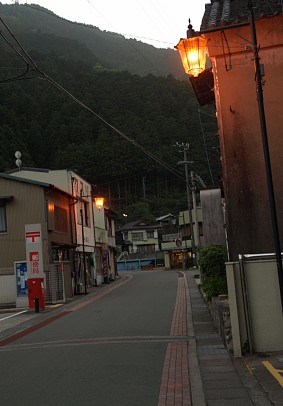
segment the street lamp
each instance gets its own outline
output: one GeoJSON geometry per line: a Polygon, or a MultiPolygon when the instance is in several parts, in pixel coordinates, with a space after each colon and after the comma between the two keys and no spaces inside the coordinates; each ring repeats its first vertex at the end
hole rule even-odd
{"type": "Polygon", "coordinates": [[[189,23],[187,33],[187,39],[180,39],[179,43],[175,47],[179,52],[185,72],[190,75],[196,77],[205,70],[206,62],[206,41],[202,36],[197,36],[191,24],[189,18],[189,23]]]}
{"type": "Polygon", "coordinates": [[[102,197],[95,197],[95,203],[96,207],[100,210],[102,207],[103,209],[104,203],[104,198],[102,197]]]}
{"type": "MultiPolygon", "coordinates": [[[[85,294],[87,294],[87,282],[86,263],[85,247],[84,240],[84,226],[83,209],[82,198],[86,198],[91,197],[93,198],[93,195],[82,195],[82,191],[81,189],[80,196],[80,215],[81,219],[82,237],[83,259],[84,273],[84,282],[85,294]]],[[[100,210],[104,205],[104,198],[102,197],[94,197],[96,207],[100,210]]]]}

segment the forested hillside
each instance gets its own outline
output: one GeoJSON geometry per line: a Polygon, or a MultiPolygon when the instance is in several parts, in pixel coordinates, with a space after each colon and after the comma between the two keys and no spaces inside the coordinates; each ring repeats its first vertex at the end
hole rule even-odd
{"type": "Polygon", "coordinates": [[[24,166],[58,169],[65,168],[73,169],[91,183],[97,185],[97,189],[106,196],[112,207],[121,213],[126,212],[130,218],[156,216],[186,208],[184,165],[177,165],[184,157],[174,145],[177,142],[191,143],[188,158],[192,163],[190,169],[197,173],[209,187],[217,185],[220,168],[217,145],[217,132],[214,106],[199,108],[195,95],[188,81],[177,79],[170,75],[164,77],[151,74],[144,76],[133,74],[114,66],[108,66],[84,45],[74,39],[61,38],[48,34],[38,33],[29,41],[31,34],[24,31],[24,22],[22,21],[21,49],[17,52],[6,39],[11,38],[8,31],[0,41],[0,172],[15,168],[15,151],[21,151],[24,166]]]}
{"type": "MultiPolygon", "coordinates": [[[[88,55],[77,55],[78,46],[72,50],[69,46],[65,49],[61,46],[67,43],[66,39],[70,39],[82,45],[88,50],[88,54],[93,54],[103,67],[113,68],[120,70],[124,70],[144,76],[150,73],[165,76],[172,74],[176,77],[185,77],[179,59],[178,52],[173,49],[158,49],[150,45],[134,39],[126,39],[122,35],[106,31],[101,31],[99,28],[89,25],[74,23],[57,16],[52,12],[42,7],[35,4],[32,5],[24,4],[5,5],[0,3],[0,16],[4,21],[17,36],[19,40],[25,43],[25,46],[28,50],[33,49],[43,52],[47,52],[52,51],[58,54],[71,56],[73,59],[88,60],[88,55]]],[[[179,38],[175,40],[178,42],[179,38]]]]}

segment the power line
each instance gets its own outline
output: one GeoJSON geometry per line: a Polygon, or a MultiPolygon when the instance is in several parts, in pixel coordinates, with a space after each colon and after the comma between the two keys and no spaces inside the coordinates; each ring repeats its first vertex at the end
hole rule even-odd
{"type": "Polygon", "coordinates": [[[200,109],[198,109],[198,113],[199,119],[202,135],[205,151],[209,171],[213,187],[215,183],[214,182],[213,176],[212,174],[210,162],[207,149],[205,138],[202,122],[200,114],[200,109]]]}
{"type": "MultiPolygon", "coordinates": [[[[172,173],[178,177],[183,178],[182,173],[176,170],[168,164],[159,158],[118,129],[112,125],[103,118],[93,110],[77,98],[49,76],[40,70],[36,63],[20,43],[4,21],[1,17],[0,20],[10,34],[21,50],[25,56],[24,58],[21,53],[17,51],[17,54],[27,63],[26,57],[28,58],[36,71],[46,80],[50,83],[60,91],[68,96],[72,100],[78,104],[83,108],[88,111],[113,130],[145,154],[172,173]]],[[[15,47],[12,45],[12,50],[16,51],[15,47]]]]}

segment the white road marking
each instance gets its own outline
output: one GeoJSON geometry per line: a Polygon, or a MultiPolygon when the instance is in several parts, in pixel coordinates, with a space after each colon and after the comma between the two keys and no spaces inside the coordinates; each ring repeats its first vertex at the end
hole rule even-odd
{"type": "Polygon", "coordinates": [[[13,317],[21,314],[27,312],[27,310],[26,310],[19,312],[5,317],[0,319],[0,321],[2,321],[13,317]]]}

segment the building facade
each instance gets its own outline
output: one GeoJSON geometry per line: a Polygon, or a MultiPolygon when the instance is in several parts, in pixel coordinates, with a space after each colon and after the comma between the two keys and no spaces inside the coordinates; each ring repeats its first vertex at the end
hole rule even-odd
{"type": "MultiPolygon", "coordinates": [[[[113,253],[115,250],[115,239],[108,236],[107,222],[104,210],[105,208],[97,209],[94,202],[94,198],[91,184],[73,171],[69,170],[55,170],[31,168],[21,168],[21,171],[9,171],[14,176],[37,180],[46,181],[54,184],[59,188],[74,196],[75,200],[72,210],[75,220],[75,232],[77,240],[77,246],[74,261],[76,293],[84,293],[88,287],[101,284],[105,281],[113,280],[115,273],[115,256],[113,253]],[[109,249],[109,238],[111,245],[109,249]]],[[[112,221],[114,224],[114,218],[112,215],[112,221]]],[[[116,227],[113,224],[111,230],[116,227]]]]}
{"type": "MultiPolygon", "coordinates": [[[[74,292],[74,253],[77,245],[74,230],[75,219],[73,214],[72,207],[74,200],[73,196],[47,183],[18,178],[0,173],[0,186],[1,190],[0,203],[0,276],[1,280],[0,299],[2,304],[16,303],[17,295],[16,272],[15,263],[23,263],[27,261],[26,254],[25,226],[35,224],[40,226],[42,235],[42,249],[45,285],[45,293],[46,301],[53,303],[72,296],[74,292]]],[[[21,282],[26,283],[26,279],[21,282]]],[[[27,291],[22,293],[27,295],[27,291]]]]}
{"type": "MultiPolygon", "coordinates": [[[[237,260],[239,254],[267,253],[274,252],[274,243],[271,218],[270,202],[266,172],[266,167],[263,149],[262,134],[256,88],[252,35],[249,20],[248,2],[244,0],[213,1],[206,5],[200,32],[206,39],[208,54],[211,60],[214,79],[214,85],[223,175],[223,187],[226,209],[227,240],[230,260],[237,260]]],[[[282,2],[253,0],[258,49],[263,78],[264,106],[271,166],[279,229],[280,240],[283,240],[283,174],[282,159],[283,139],[282,135],[283,95],[282,65],[283,60],[282,2]]]]}

